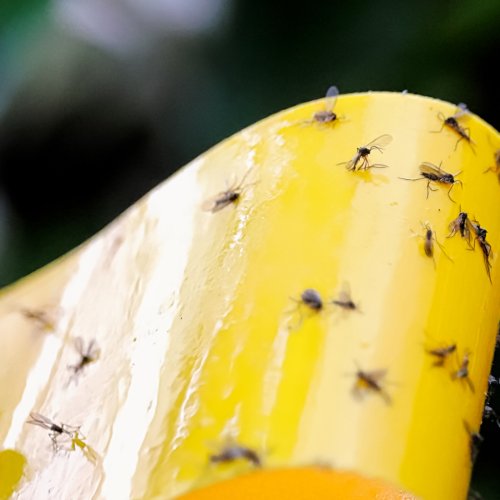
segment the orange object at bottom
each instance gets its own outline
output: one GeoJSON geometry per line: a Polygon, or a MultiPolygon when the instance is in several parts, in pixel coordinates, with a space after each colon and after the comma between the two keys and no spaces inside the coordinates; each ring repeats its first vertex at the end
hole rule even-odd
{"type": "Polygon", "coordinates": [[[227,499],[252,500],[290,499],[299,500],[315,500],[320,499],[365,500],[413,500],[418,498],[382,480],[367,478],[352,472],[337,471],[327,468],[318,467],[287,469],[263,470],[228,480],[192,492],[177,498],[180,500],[205,500],[214,499],[223,500],[227,499]]]}

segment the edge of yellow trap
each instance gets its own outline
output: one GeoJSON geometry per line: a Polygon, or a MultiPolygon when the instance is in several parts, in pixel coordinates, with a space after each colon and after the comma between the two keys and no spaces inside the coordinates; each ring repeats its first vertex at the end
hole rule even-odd
{"type": "MultiPolygon", "coordinates": [[[[244,463],[222,469],[206,466],[210,446],[219,446],[229,434],[260,452],[267,467],[321,464],[390,480],[428,498],[457,498],[465,494],[470,473],[467,438],[462,420],[478,429],[495,340],[499,301],[497,260],[493,266],[493,287],[488,283],[479,252],[465,252],[460,238],[446,240],[448,222],[457,215],[459,203],[485,226],[495,254],[500,247],[499,186],[494,175],[481,173],[492,164],[492,153],[498,146],[498,134],[475,115],[468,119],[476,145],[476,156],[463,141],[454,151],[456,139],[451,131],[429,134],[441,126],[436,113],[452,114],[453,105],[424,97],[391,93],[340,95],[335,111],[345,119],[331,127],[302,123],[324,104],[322,100],[297,106],[259,122],[208,151],[187,168],[196,171],[200,188],[200,202],[252,168],[241,202],[214,215],[193,208],[193,236],[179,301],[183,306],[169,333],[179,354],[192,349],[192,358],[184,360],[166,353],[156,414],[147,430],[142,450],[155,449],[155,461],[142,457],[130,480],[132,495],[150,497],[182,493],[248,471],[244,463]],[[345,282],[349,283],[354,299],[361,302],[361,313],[343,315],[337,311],[307,319],[296,331],[285,328],[293,301],[305,287],[316,287],[324,297],[333,298],[345,282]],[[476,393],[451,380],[447,372],[432,369],[422,346],[452,342],[472,351],[471,373],[476,393]],[[404,182],[396,177],[417,177],[419,161],[441,162],[451,173],[463,169],[464,190],[456,185],[452,193],[458,205],[451,204],[442,188],[425,199],[425,182],[404,182]],[[350,398],[356,361],[365,369],[387,368],[393,405],[388,407],[375,395],[360,403],[350,398]],[[379,159],[391,168],[352,175],[335,163],[350,160],[356,147],[388,132],[395,138],[379,159]],[[420,232],[422,220],[429,220],[454,260],[452,264],[437,251],[436,271],[419,250],[420,240],[411,237],[411,230],[420,232]],[[199,412],[184,422],[179,416],[195,401],[199,412]],[[172,402],[167,392],[174,379],[179,386],[172,402]],[[258,372],[265,383],[257,387],[258,372]],[[185,436],[175,443],[170,436],[185,436]],[[200,365],[198,354],[206,355],[200,365]]],[[[79,255],[98,238],[112,243],[120,226],[127,246],[127,227],[144,225],[142,259],[156,255],[155,241],[147,237],[153,220],[147,209],[148,194],[131,209],[75,252],[7,289],[0,295],[0,309],[5,313],[15,302],[35,308],[56,304],[65,283],[78,266],[79,255]]],[[[7,335],[19,363],[16,372],[6,371],[9,380],[21,385],[42,344],[21,336],[23,326],[16,320],[16,337],[7,335]]],[[[186,170],[182,170],[153,192],[174,187],[186,170]]]]}

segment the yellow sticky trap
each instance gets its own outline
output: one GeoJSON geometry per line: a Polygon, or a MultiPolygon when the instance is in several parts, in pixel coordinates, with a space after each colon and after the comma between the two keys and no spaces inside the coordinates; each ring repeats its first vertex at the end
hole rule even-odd
{"type": "MultiPolygon", "coordinates": [[[[279,498],[279,486],[297,470],[319,464],[389,484],[429,500],[465,499],[471,470],[471,440],[479,428],[497,332],[500,297],[500,184],[488,169],[500,144],[499,134],[474,114],[456,117],[469,130],[474,143],[462,139],[440,119],[456,113],[452,104],[414,95],[378,92],[340,96],[304,104],[267,118],[211,149],[134,205],[131,210],[70,255],[3,292],[0,303],[0,330],[4,347],[0,352],[0,439],[24,452],[39,473],[25,483],[27,495],[36,491],[38,477],[63,477],[67,495],[112,498],[172,498],[204,487],[213,492],[221,481],[241,476],[239,486],[257,493],[259,484],[279,498]],[[102,456],[98,468],[77,453],[48,460],[46,435],[32,433],[24,423],[35,402],[64,421],[77,422],[90,431],[89,440],[102,456]],[[75,353],[66,348],[75,337],[95,340],[103,354],[70,385],[75,353]],[[20,304],[36,311],[48,303],[58,306],[52,332],[42,335],[10,312],[20,304]],[[410,235],[423,221],[430,224],[445,252],[434,251],[435,268],[410,235]],[[375,393],[356,399],[356,367],[387,374],[379,383],[385,397],[375,393]],[[245,458],[213,464],[214,447],[220,451],[228,439],[249,451],[245,458]],[[314,311],[296,302],[307,289],[318,290],[323,306],[314,311]],[[446,238],[461,211],[468,214],[469,241],[459,233],[446,238]],[[424,177],[436,171],[420,168],[423,163],[435,165],[461,181],[424,177]],[[456,345],[439,367],[427,350],[456,345]],[[276,489],[256,480],[251,488],[243,477],[267,477],[276,489]],[[258,462],[261,472],[249,474],[258,462]],[[280,476],[282,468],[294,471],[280,476]]],[[[79,436],[72,446],[91,451],[79,436]]],[[[348,500],[348,485],[337,495],[348,500]]]]}

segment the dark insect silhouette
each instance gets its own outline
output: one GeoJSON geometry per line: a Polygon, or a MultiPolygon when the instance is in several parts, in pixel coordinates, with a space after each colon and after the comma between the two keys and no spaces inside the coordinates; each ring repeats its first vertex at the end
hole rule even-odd
{"type": "Polygon", "coordinates": [[[383,381],[388,371],[384,369],[368,371],[362,369],[358,367],[355,374],[356,378],[355,384],[353,388],[353,395],[359,399],[365,392],[375,392],[381,396],[387,404],[391,404],[391,399],[389,395],[383,387],[383,381]]]}
{"type": "Polygon", "coordinates": [[[227,187],[227,189],[208,199],[202,204],[202,210],[215,213],[230,205],[238,202],[244,189],[249,186],[255,184],[255,183],[244,185],[245,180],[250,172],[249,169],[238,184],[237,180],[232,186],[227,187]]]}
{"type": "Polygon", "coordinates": [[[246,460],[256,467],[261,467],[262,463],[260,458],[256,451],[244,446],[234,444],[225,446],[219,453],[210,455],[209,459],[211,463],[228,463],[233,462],[239,459],[243,459],[246,460]]]}
{"type": "Polygon", "coordinates": [[[99,358],[100,350],[97,345],[94,339],[89,342],[86,348],[85,348],[83,340],[81,337],[75,337],[74,342],[75,348],[79,355],[80,355],[80,359],[78,363],[74,365],[70,365],[68,368],[72,369],[75,375],[83,371],[84,368],[91,363],[95,362],[99,358]]]}
{"type": "Polygon", "coordinates": [[[430,349],[426,349],[426,352],[435,359],[433,366],[439,367],[443,366],[446,360],[451,354],[455,352],[457,347],[456,344],[450,344],[450,345],[439,348],[430,349]]]}
{"type": "Polygon", "coordinates": [[[350,161],[338,163],[338,165],[345,165],[346,169],[350,171],[362,170],[366,170],[370,168],[385,168],[389,166],[379,163],[369,164],[368,157],[374,149],[382,153],[384,148],[392,141],[392,136],[388,134],[385,134],[378,137],[366,145],[358,147],[356,153],[350,161]]]}
{"type": "Polygon", "coordinates": [[[429,191],[437,191],[431,187],[431,181],[439,184],[450,185],[448,192],[448,196],[451,201],[455,203],[450,194],[453,187],[456,183],[463,184],[460,180],[454,178],[461,173],[461,171],[454,174],[449,173],[437,166],[429,162],[422,162],[419,167],[421,178],[407,178],[399,177],[400,179],[412,181],[427,180],[427,199],[429,195],[429,191]]]}
{"type": "Polygon", "coordinates": [[[471,148],[475,154],[473,146],[475,144],[472,140],[470,134],[470,130],[464,127],[460,124],[458,120],[463,117],[469,114],[467,106],[463,103],[458,104],[456,113],[452,116],[446,117],[440,112],[437,116],[442,123],[441,129],[437,131],[433,131],[433,133],[439,133],[446,127],[456,133],[459,137],[455,145],[455,151],[460,140],[465,140],[471,147],[471,148]]]}
{"type": "Polygon", "coordinates": [[[458,369],[451,374],[453,380],[464,380],[468,385],[472,392],[476,392],[474,386],[470,378],[469,366],[470,362],[470,353],[466,352],[463,357],[460,365],[458,369]]]}
{"type": "Polygon", "coordinates": [[[477,220],[472,221],[468,218],[467,224],[470,230],[474,236],[474,243],[472,248],[475,248],[476,240],[480,248],[483,258],[486,271],[490,283],[492,283],[491,273],[492,263],[491,265],[492,251],[491,246],[486,240],[487,234],[487,230],[481,226],[477,220]]]}
{"type": "Polygon", "coordinates": [[[54,449],[57,449],[57,439],[65,433],[71,440],[76,437],[79,430],[80,426],[76,427],[65,424],[59,425],[55,423],[50,419],[36,412],[30,412],[30,419],[25,423],[38,426],[43,428],[49,431],[49,435],[53,443],[54,449]]]}
{"type": "Polygon", "coordinates": [[[315,113],[313,117],[312,121],[324,124],[327,123],[332,123],[338,119],[337,115],[333,112],[339,93],[337,86],[330,86],[326,94],[325,101],[325,108],[315,113]]]}

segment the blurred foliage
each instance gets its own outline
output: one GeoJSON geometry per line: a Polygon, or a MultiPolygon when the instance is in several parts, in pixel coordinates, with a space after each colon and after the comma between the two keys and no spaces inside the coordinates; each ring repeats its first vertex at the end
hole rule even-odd
{"type": "MultiPolygon", "coordinates": [[[[500,4],[497,0],[470,1],[388,0],[377,2],[313,2],[253,0],[148,0],[140,3],[127,0],[52,0],[0,1],[0,257],[0,285],[4,285],[37,268],[81,243],[167,176],[211,146],[240,129],[283,108],[322,96],[329,85],[336,84],[343,93],[370,90],[407,90],[455,102],[466,102],[470,109],[498,128],[498,85],[492,71],[498,60],[500,4]],[[214,21],[203,26],[211,7],[214,21]]],[[[497,438],[487,439],[478,463],[482,482],[475,487],[488,499],[488,480],[498,490],[500,484],[494,473],[497,438]]]]}
{"type": "Polygon", "coordinates": [[[4,28],[9,24],[25,17],[31,17],[41,7],[45,6],[48,0],[23,0],[21,1],[8,1],[0,3],[0,27],[4,28]]]}

